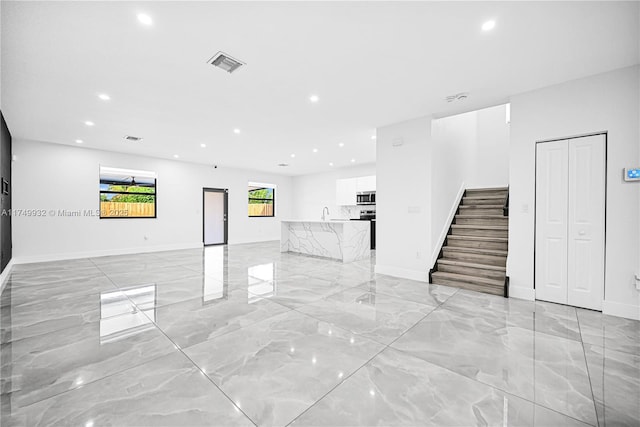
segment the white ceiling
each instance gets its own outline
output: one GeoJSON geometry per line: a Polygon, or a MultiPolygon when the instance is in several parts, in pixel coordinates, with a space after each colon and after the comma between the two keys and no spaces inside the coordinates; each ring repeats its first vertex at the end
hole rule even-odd
{"type": "Polygon", "coordinates": [[[1,107],[14,137],[74,145],[77,138],[87,147],[168,158],[176,154],[184,161],[248,168],[294,175],[330,170],[329,161],[338,167],[375,161],[374,128],[426,114],[446,115],[505,102],[512,94],[639,63],[639,2],[341,2],[20,2],[2,1],[1,107]],[[231,75],[205,62],[220,50],[248,63],[231,75]],[[443,98],[459,92],[471,92],[465,102],[447,104],[443,98]],[[151,27],[140,25],[135,16],[142,11],[154,19],[151,27]],[[481,24],[491,18],[497,22],[493,32],[481,32],[481,24]],[[141,136],[145,141],[137,144],[124,141],[123,135],[141,136]],[[96,98],[102,91],[112,97],[106,102],[96,98]],[[314,105],[308,98],[316,93],[321,99],[314,105]],[[287,169],[276,166],[282,161],[291,164],[287,169]],[[86,119],[96,123],[93,127],[84,126],[86,119]]]}

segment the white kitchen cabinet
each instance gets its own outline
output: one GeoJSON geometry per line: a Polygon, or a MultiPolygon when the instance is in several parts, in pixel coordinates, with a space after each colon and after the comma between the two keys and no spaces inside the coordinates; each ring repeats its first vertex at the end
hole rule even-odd
{"type": "Polygon", "coordinates": [[[357,179],[356,188],[356,192],[371,192],[376,191],[376,175],[366,176],[355,178],[357,179]]]}
{"type": "Polygon", "coordinates": [[[341,206],[356,206],[357,178],[350,178],[348,179],[340,179],[336,180],[336,205],[341,206]]]}

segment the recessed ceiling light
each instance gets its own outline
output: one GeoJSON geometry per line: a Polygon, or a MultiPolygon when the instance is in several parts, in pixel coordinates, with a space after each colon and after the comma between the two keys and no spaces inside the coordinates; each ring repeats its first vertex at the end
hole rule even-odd
{"type": "Polygon", "coordinates": [[[332,161],[331,163],[330,161],[329,166],[333,166],[334,165],[332,161]]]}
{"type": "Polygon", "coordinates": [[[98,94],[98,97],[102,100],[107,101],[111,99],[109,95],[108,94],[100,93],[102,94],[98,94]]]}
{"type": "Polygon", "coordinates": [[[316,95],[311,95],[309,98],[309,100],[313,103],[317,103],[319,101],[319,97],[316,95]]]}
{"type": "Polygon", "coordinates": [[[376,140],[376,135],[372,135],[371,138],[372,140],[376,140]]]}
{"type": "Polygon", "coordinates": [[[94,122],[90,121],[86,121],[83,123],[87,126],[94,126],[94,122]]]}
{"type": "Polygon", "coordinates": [[[315,147],[312,151],[314,152],[312,153],[317,153],[318,151],[317,147],[316,149],[315,147]]]}
{"type": "Polygon", "coordinates": [[[153,24],[153,22],[152,18],[148,15],[143,13],[139,13],[137,16],[138,21],[142,24],[145,25],[149,26],[153,24]]]}
{"type": "Polygon", "coordinates": [[[236,134],[239,134],[241,132],[240,129],[236,128],[232,131],[236,134]]]}
{"type": "Polygon", "coordinates": [[[173,157],[175,158],[179,158],[179,155],[178,154],[174,154],[173,157]]]}
{"type": "Polygon", "coordinates": [[[291,154],[290,156],[291,158],[295,158],[297,156],[295,154],[291,154]]]}
{"type": "Polygon", "coordinates": [[[494,20],[490,20],[483,23],[482,28],[483,31],[488,31],[492,30],[495,26],[496,22],[494,20]]]}
{"type": "Polygon", "coordinates": [[[355,163],[357,161],[355,159],[351,159],[351,163],[355,163]]]}
{"type": "Polygon", "coordinates": [[[74,141],[78,144],[82,144],[83,142],[84,141],[80,139],[77,139],[74,141]]]}
{"type": "Polygon", "coordinates": [[[200,145],[201,148],[206,148],[206,144],[203,143],[201,144],[200,145]]]}
{"type": "Polygon", "coordinates": [[[339,143],[339,145],[338,143],[339,147],[342,147],[340,148],[344,147],[344,143],[339,143]]]}

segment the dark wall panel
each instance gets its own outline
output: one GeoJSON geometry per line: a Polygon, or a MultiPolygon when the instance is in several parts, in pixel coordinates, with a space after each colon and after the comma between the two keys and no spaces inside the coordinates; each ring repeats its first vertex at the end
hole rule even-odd
{"type": "Polygon", "coordinates": [[[11,210],[11,174],[12,152],[12,138],[2,113],[0,112],[1,123],[0,136],[0,271],[4,269],[11,259],[12,255],[11,210]]]}

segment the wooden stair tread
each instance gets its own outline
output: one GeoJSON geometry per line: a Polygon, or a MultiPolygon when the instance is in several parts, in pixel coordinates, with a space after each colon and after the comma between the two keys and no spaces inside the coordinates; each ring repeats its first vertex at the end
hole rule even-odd
{"type": "Polygon", "coordinates": [[[476,268],[497,271],[506,272],[506,267],[484,264],[473,263],[464,261],[442,258],[437,261],[440,263],[455,266],[476,268]]]}
{"type": "Polygon", "coordinates": [[[455,218],[462,219],[507,219],[508,217],[501,214],[500,215],[496,214],[492,215],[482,214],[474,215],[464,213],[466,214],[459,214],[455,215],[455,218]]]}
{"type": "Polygon", "coordinates": [[[449,246],[445,246],[442,248],[451,251],[465,253],[470,253],[482,255],[499,256],[507,257],[508,251],[489,249],[473,248],[461,247],[449,246]]]}
{"type": "Polygon", "coordinates": [[[470,200],[502,200],[506,199],[506,195],[479,195],[477,196],[464,196],[463,199],[470,200]]]}
{"type": "Polygon", "coordinates": [[[469,193],[470,192],[481,192],[494,191],[498,192],[499,191],[506,192],[508,189],[508,187],[491,187],[489,188],[477,188],[469,189],[465,190],[469,193]]]}
{"type": "Polygon", "coordinates": [[[462,209],[503,209],[503,205],[502,204],[498,205],[490,205],[486,204],[488,205],[460,205],[459,208],[462,209]]]}
{"type": "Polygon", "coordinates": [[[502,289],[504,286],[504,281],[502,280],[492,279],[467,275],[445,272],[437,271],[432,273],[432,277],[435,279],[439,278],[462,282],[471,283],[475,283],[485,285],[498,287],[502,289]]]}
{"type": "Polygon", "coordinates": [[[479,225],[457,224],[452,224],[451,226],[452,228],[463,229],[489,230],[502,231],[508,231],[508,226],[504,226],[484,225],[479,225]]]}
{"type": "Polygon", "coordinates": [[[478,236],[456,235],[448,235],[446,239],[463,240],[475,241],[494,242],[507,243],[509,238],[505,237],[494,237],[478,236]]]}

